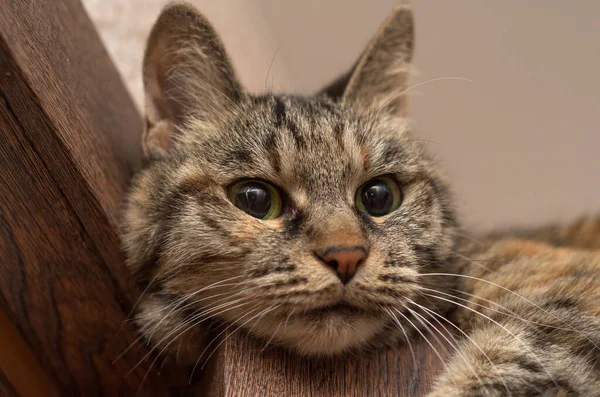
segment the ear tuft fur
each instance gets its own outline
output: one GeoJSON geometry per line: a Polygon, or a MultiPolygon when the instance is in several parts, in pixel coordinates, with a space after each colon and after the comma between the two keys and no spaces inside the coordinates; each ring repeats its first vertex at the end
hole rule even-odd
{"type": "Polygon", "coordinates": [[[324,94],[334,99],[365,110],[382,111],[401,116],[406,116],[407,110],[407,102],[405,93],[410,75],[410,63],[412,59],[414,40],[413,16],[411,10],[408,6],[398,6],[380,28],[352,70],[346,75],[338,79],[323,90],[324,94]]]}
{"type": "Polygon", "coordinates": [[[165,157],[179,128],[190,115],[209,123],[225,113],[231,106],[244,98],[244,94],[219,37],[204,16],[192,6],[184,3],[177,2],[169,5],[162,11],[151,31],[148,41],[143,64],[143,76],[145,93],[146,129],[143,138],[144,152],[148,158],[165,157]]]}

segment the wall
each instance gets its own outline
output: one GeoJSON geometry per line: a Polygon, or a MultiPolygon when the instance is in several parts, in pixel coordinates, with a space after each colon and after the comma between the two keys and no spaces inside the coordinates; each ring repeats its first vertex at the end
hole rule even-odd
{"type": "MultiPolygon", "coordinates": [[[[600,112],[600,78],[596,75],[600,67],[600,25],[595,17],[600,13],[600,3],[589,1],[566,2],[557,0],[503,1],[460,0],[448,1],[421,1],[414,1],[417,31],[414,84],[440,78],[459,77],[473,81],[451,79],[430,81],[411,90],[412,115],[418,122],[421,136],[431,141],[430,148],[440,159],[453,183],[463,219],[470,227],[485,228],[540,224],[552,221],[564,221],[587,212],[600,212],[600,184],[598,180],[600,138],[597,117],[600,112]]],[[[315,0],[293,1],[271,0],[230,0],[222,1],[194,0],[195,4],[207,15],[222,35],[243,82],[255,93],[271,87],[276,91],[311,92],[350,66],[396,1],[387,0],[315,0]],[[273,64],[267,80],[267,71],[272,60],[273,64]]],[[[141,104],[141,86],[139,68],[144,39],[164,0],[83,0],[136,100],[141,104]]]]}

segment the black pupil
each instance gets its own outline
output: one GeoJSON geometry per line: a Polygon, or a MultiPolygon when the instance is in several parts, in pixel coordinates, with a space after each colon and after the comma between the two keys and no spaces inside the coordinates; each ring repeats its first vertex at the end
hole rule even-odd
{"type": "Polygon", "coordinates": [[[235,205],[250,215],[259,218],[264,218],[268,213],[271,207],[271,195],[268,189],[264,186],[258,183],[251,183],[244,184],[235,195],[235,205]]]}
{"type": "Polygon", "coordinates": [[[362,195],[362,200],[366,211],[373,216],[382,216],[390,212],[393,204],[393,193],[390,187],[384,182],[380,180],[375,180],[367,185],[363,190],[362,195]]]}

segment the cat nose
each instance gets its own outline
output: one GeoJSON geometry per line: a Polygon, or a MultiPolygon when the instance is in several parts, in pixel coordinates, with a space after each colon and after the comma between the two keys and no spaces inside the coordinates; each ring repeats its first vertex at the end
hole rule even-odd
{"type": "Polygon", "coordinates": [[[352,278],[356,272],[357,268],[364,262],[368,255],[365,247],[361,246],[352,246],[348,247],[342,246],[331,246],[319,252],[315,252],[316,256],[323,262],[334,270],[344,285],[347,284],[352,278]]]}

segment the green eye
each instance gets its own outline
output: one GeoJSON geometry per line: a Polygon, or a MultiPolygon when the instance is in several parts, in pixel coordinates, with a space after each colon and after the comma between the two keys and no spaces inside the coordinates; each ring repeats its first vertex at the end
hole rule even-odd
{"type": "Polygon", "coordinates": [[[361,186],[356,193],[356,204],[359,210],[368,214],[374,217],[380,217],[388,214],[396,210],[401,205],[403,198],[402,190],[394,178],[387,176],[380,176],[369,181],[361,186]]]}
{"type": "Polygon", "coordinates": [[[276,188],[264,182],[256,180],[246,180],[234,184],[228,190],[228,196],[230,201],[237,207],[253,217],[265,220],[270,220],[276,218],[281,214],[282,206],[281,196],[276,188]]]}

